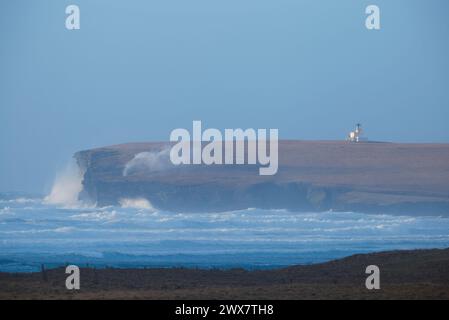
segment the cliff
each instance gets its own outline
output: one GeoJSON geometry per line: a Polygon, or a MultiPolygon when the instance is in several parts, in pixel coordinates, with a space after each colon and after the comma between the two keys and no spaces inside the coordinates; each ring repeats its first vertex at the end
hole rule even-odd
{"type": "Polygon", "coordinates": [[[350,143],[341,141],[279,141],[279,170],[275,176],[260,176],[256,165],[194,165],[172,166],[167,157],[168,143],[133,143],[112,146],[78,152],[74,155],[83,173],[83,190],[79,198],[103,205],[117,205],[122,198],[146,198],[157,208],[178,212],[222,211],[254,207],[261,208],[318,211],[328,210],[379,213],[434,215],[449,215],[449,144],[350,143]],[[135,159],[136,154],[145,152],[142,157],[135,159]]]}

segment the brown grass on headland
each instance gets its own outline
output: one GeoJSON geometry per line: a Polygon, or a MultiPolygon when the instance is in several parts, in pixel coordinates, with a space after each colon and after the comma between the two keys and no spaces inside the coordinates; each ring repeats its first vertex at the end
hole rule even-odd
{"type": "Polygon", "coordinates": [[[47,270],[44,278],[41,273],[21,274],[0,273],[0,299],[296,299],[449,299],[449,249],[441,250],[428,250],[398,251],[358,255],[325,263],[305,266],[294,266],[278,270],[250,271],[239,269],[228,270],[168,269],[96,269],[87,268],[81,269],[81,291],[68,291],[65,287],[66,275],[63,268],[47,270]],[[379,266],[381,271],[381,289],[370,291],[365,288],[365,267],[372,264],[379,266]]]}

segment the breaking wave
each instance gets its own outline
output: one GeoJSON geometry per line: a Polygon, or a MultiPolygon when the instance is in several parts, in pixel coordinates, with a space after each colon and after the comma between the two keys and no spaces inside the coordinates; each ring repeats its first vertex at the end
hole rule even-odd
{"type": "Polygon", "coordinates": [[[49,195],[45,197],[44,202],[48,204],[53,204],[71,206],[76,206],[80,204],[80,202],[78,197],[83,188],[82,183],[82,174],[77,165],[72,161],[61,173],[57,175],[49,195]]]}

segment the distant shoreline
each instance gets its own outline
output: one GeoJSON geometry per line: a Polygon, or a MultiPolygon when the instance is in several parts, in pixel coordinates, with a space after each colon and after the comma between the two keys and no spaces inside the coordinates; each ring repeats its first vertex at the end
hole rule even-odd
{"type": "Polygon", "coordinates": [[[279,140],[279,166],[276,176],[260,176],[256,165],[189,165],[173,166],[166,154],[168,142],[133,143],[110,146],[77,152],[74,156],[82,173],[82,189],[79,199],[102,206],[118,205],[121,200],[146,199],[154,208],[175,212],[220,212],[250,208],[316,212],[332,210],[371,213],[413,215],[449,215],[449,144],[369,143],[353,143],[345,141],[317,141],[279,140]],[[139,161],[135,161],[136,155],[140,155],[139,161]]]}
{"type": "Polygon", "coordinates": [[[325,299],[449,299],[449,249],[394,251],[354,255],[349,257],[320,264],[293,266],[281,269],[249,271],[241,269],[222,270],[216,269],[206,270],[181,268],[147,269],[119,269],[111,268],[103,269],[81,268],[81,291],[68,291],[65,287],[65,268],[60,268],[34,273],[0,273],[0,299],[163,299],[325,299]],[[381,289],[373,291],[365,289],[365,268],[369,265],[378,265],[381,273],[381,289]]]}

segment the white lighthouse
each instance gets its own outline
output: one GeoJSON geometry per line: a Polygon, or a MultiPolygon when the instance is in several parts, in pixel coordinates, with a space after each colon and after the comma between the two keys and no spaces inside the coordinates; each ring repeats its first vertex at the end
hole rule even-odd
{"type": "Polygon", "coordinates": [[[362,138],[363,130],[360,123],[357,123],[356,126],[355,130],[350,132],[348,136],[347,140],[351,142],[357,142],[366,141],[367,139],[363,137],[362,138]]]}

